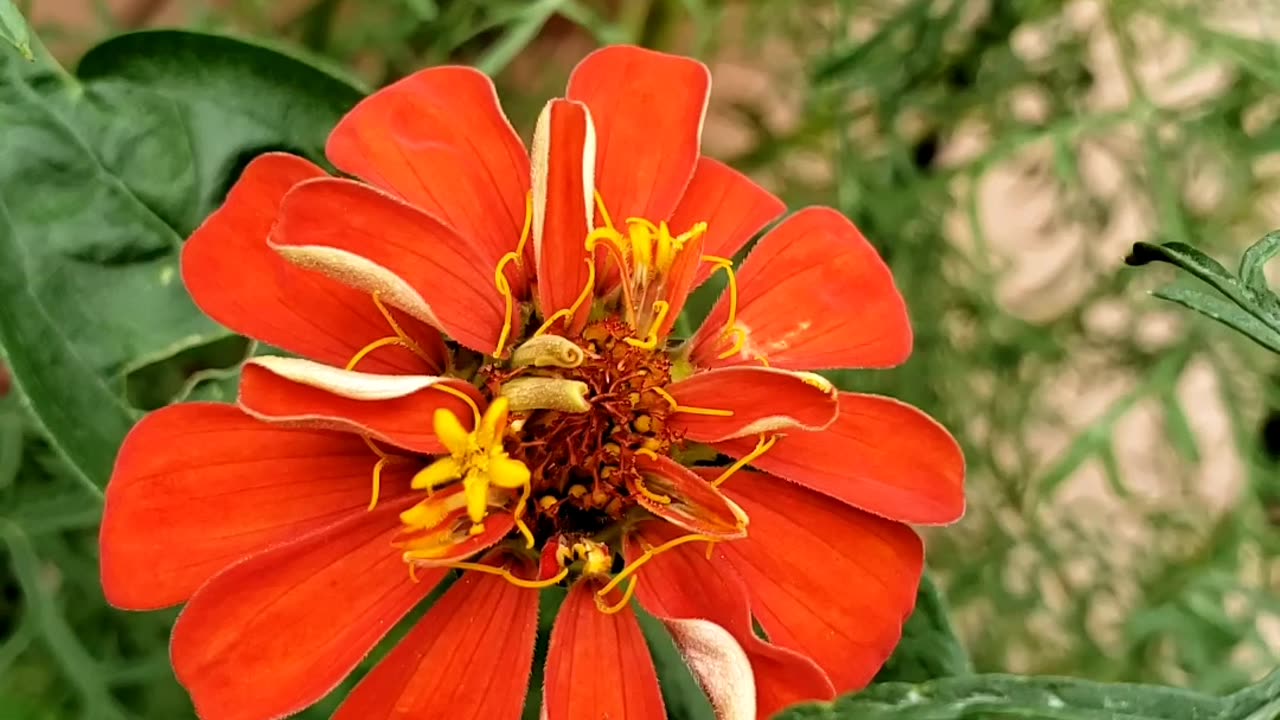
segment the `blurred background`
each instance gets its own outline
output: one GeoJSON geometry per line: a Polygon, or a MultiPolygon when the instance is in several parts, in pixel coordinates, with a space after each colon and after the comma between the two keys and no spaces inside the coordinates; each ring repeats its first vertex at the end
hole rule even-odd
{"type": "MultiPolygon", "coordinates": [[[[891,372],[841,374],[845,387],[887,393],[920,406],[945,423],[964,444],[970,470],[968,516],[956,527],[927,532],[930,565],[978,670],[1166,683],[1214,692],[1232,690],[1277,665],[1280,627],[1280,362],[1232,332],[1147,294],[1174,277],[1169,269],[1124,267],[1123,257],[1134,241],[1190,242],[1232,266],[1243,248],[1280,222],[1280,4],[1269,0],[399,0],[31,0],[17,3],[50,50],[70,69],[87,48],[117,32],[160,26],[233,32],[309,54],[374,88],[433,63],[467,63],[494,74],[507,111],[526,138],[544,99],[560,91],[573,64],[597,45],[624,41],[696,56],[710,64],[715,81],[703,150],[749,173],[794,206],[831,204],[852,218],[889,261],[912,312],[917,341],[913,359],[891,372]]],[[[103,702],[140,717],[168,720],[191,712],[171,676],[165,644],[173,613],[125,614],[106,608],[97,585],[97,516],[11,396],[0,400],[0,523],[10,562],[0,567],[0,717],[65,719],[103,702]]],[[[196,374],[235,364],[244,346],[223,343],[182,364],[136,370],[125,381],[139,406],[164,404],[196,374]]]]}

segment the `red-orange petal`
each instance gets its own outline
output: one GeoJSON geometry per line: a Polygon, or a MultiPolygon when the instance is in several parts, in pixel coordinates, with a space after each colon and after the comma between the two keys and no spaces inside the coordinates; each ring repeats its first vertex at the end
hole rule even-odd
{"type": "Polygon", "coordinates": [[[331,133],[325,152],[337,168],[395,194],[452,227],[463,240],[473,245],[491,269],[507,251],[514,250],[525,218],[525,200],[529,185],[529,158],[523,144],[503,112],[491,79],[471,67],[445,66],[420,71],[370,95],[349,112],[331,133]]]}
{"type": "Polygon", "coordinates": [[[361,681],[335,714],[333,720],[415,720],[428,717],[445,717],[455,720],[484,720],[520,717],[532,667],[534,644],[537,632],[538,590],[517,587],[498,576],[468,571],[443,596],[404,639],[361,681]]]}
{"type": "Polygon", "coordinates": [[[909,527],[860,511],[789,482],[747,471],[736,475],[724,485],[724,492],[740,504],[752,520],[748,538],[716,545],[712,562],[727,561],[741,577],[749,593],[752,612],[773,644],[794,650],[814,660],[830,677],[839,695],[865,687],[890,655],[900,638],[902,626],[914,607],[915,594],[923,569],[923,544],[909,527]]]}
{"type": "Polygon", "coordinates": [[[457,379],[428,376],[384,376],[340,370],[292,358],[263,357],[252,359],[243,366],[238,401],[243,410],[262,421],[297,427],[336,430],[366,434],[400,448],[430,454],[442,452],[443,446],[435,435],[431,419],[438,408],[450,409],[468,428],[474,421],[472,408],[454,393],[465,394],[479,406],[483,400],[473,385],[457,379]],[[441,390],[445,385],[454,392],[441,390]]]}
{"type": "Polygon", "coordinates": [[[645,488],[650,495],[666,497],[665,503],[637,491],[636,498],[639,503],[659,518],[693,533],[726,539],[738,538],[745,535],[748,519],[741,509],[709,483],[689,469],[669,457],[663,456],[650,457],[636,456],[636,467],[644,478],[645,488]]]}
{"type": "MultiPolygon", "coordinates": [[[[604,718],[611,720],[665,720],[666,714],[651,656],[635,615],[628,606],[613,614],[602,613],[596,606],[595,595],[599,587],[594,581],[582,580],[573,585],[560,609],[551,634],[544,679],[544,720],[577,720],[604,718]]],[[[619,600],[619,592],[613,591],[610,602],[619,600]]]]}
{"type": "Polygon", "coordinates": [[[595,121],[598,137],[598,151],[595,159],[596,183],[613,218],[620,220],[633,216],[658,221],[670,218],[691,179],[699,155],[701,134],[710,88],[710,75],[706,66],[696,60],[631,46],[612,46],[595,51],[582,60],[574,70],[568,83],[567,98],[585,103],[595,121]]]}
{"type": "Polygon", "coordinates": [[[669,421],[669,427],[683,434],[686,439],[697,442],[716,442],[740,437],[794,430],[819,430],[833,423],[838,413],[837,393],[832,385],[821,376],[758,366],[739,366],[699,372],[667,388],[679,406],[732,412],[728,416],[676,411],[669,421]]]}
{"type": "MultiPolygon", "coordinates": [[[[556,312],[571,308],[583,291],[589,277],[585,241],[594,221],[594,182],[595,132],[590,112],[580,103],[555,98],[546,105],[537,123],[532,148],[532,242],[537,271],[538,301],[542,317],[549,318],[556,312]]],[[[556,328],[580,329],[590,309],[591,299],[589,296],[569,323],[558,323],[556,328]]]]}
{"type": "MultiPolygon", "coordinates": [[[[285,429],[266,425],[225,404],[191,403],[167,407],[150,414],[136,425],[123,443],[107,490],[100,536],[101,578],[107,600],[115,606],[135,610],[157,609],[182,602],[220,570],[264,548],[308,534],[364,511],[369,502],[371,473],[376,458],[358,437],[336,433],[285,429]]],[[[409,487],[410,466],[390,465],[383,472],[381,494],[385,501],[403,495],[409,487]]]]}
{"type": "Polygon", "coordinates": [[[332,690],[412,607],[425,598],[447,571],[442,569],[419,572],[417,583],[410,580],[407,566],[390,543],[399,528],[398,513],[409,504],[404,500],[385,504],[326,530],[268,550],[226,570],[195,593],[176,623],[171,640],[171,657],[178,680],[189,690],[198,715],[219,720],[264,720],[283,717],[306,708],[332,690]]]}
{"type": "MultiPolygon", "coordinates": [[[[286,350],[328,364],[343,365],[362,347],[393,332],[368,295],[318,274],[297,269],[270,249],[267,239],[286,193],[301,182],[326,176],[323,170],[302,158],[282,153],[267,153],[250,162],[226,198],[226,202],[199,227],[183,247],[181,268],[184,282],[198,306],[213,319],[232,330],[286,350]]],[[[429,352],[425,361],[404,348],[388,347],[370,355],[361,367],[375,371],[435,374],[444,368],[443,346],[437,330],[405,315],[397,318],[410,337],[429,352]]]]}
{"type": "MultiPolygon", "coordinates": [[[[745,246],[748,241],[768,224],[780,217],[787,210],[784,202],[743,174],[714,159],[701,156],[688,187],[672,216],[670,224],[674,232],[682,232],[700,221],[707,221],[707,230],[704,236],[703,254],[731,259],[745,246]]],[[[697,287],[707,280],[715,271],[712,265],[704,263],[699,266],[692,286],[697,287]]]]}
{"type": "MultiPolygon", "coordinates": [[[[943,426],[914,407],[886,397],[849,393],[839,394],[840,415],[830,427],[818,432],[792,432],[779,439],[765,454],[751,462],[756,467],[866,511],[896,521],[917,524],[947,524],[962,517],[965,507],[964,485],[965,465],[961,448],[943,426]]],[[[738,458],[753,450],[754,444],[744,439],[720,444],[716,448],[738,458]]]]}
{"type": "Polygon", "coordinates": [[[889,270],[875,250],[849,220],[830,208],[810,207],[784,220],[757,244],[738,272],[739,302],[736,324],[746,338],[737,351],[726,359],[719,356],[732,350],[735,344],[725,337],[730,297],[722,296],[692,340],[691,360],[700,367],[712,367],[749,363],[763,357],[774,367],[798,370],[892,367],[904,361],[911,351],[912,334],[905,306],[889,270]]]}
{"type": "Polygon", "coordinates": [[[320,179],[302,183],[286,194],[270,244],[290,262],[331,276],[364,291],[380,293],[383,300],[444,331],[449,337],[474,350],[487,353],[495,348],[504,323],[505,309],[502,297],[494,284],[494,266],[467,245],[457,232],[436,219],[391,196],[351,180],[320,179]]]}
{"type": "MultiPolygon", "coordinates": [[[[758,637],[753,630],[746,588],[731,568],[716,565],[707,559],[702,546],[687,544],[674,547],[654,557],[639,571],[636,596],[644,608],[668,624],[691,620],[707,620],[724,628],[746,653],[754,675],[756,714],[766,720],[785,707],[801,702],[831,700],[835,694],[831,681],[818,665],[800,653],[776,646],[758,637]]],[[[666,523],[650,521],[636,525],[624,537],[624,553],[629,563],[644,553],[644,546],[656,547],[679,536],[680,532],[666,523]]],[[[711,676],[703,685],[726,678],[711,676]]]]}

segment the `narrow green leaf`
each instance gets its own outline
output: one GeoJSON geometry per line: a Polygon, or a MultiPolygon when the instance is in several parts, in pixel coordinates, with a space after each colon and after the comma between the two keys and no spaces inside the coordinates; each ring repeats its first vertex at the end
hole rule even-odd
{"type": "Polygon", "coordinates": [[[1225,294],[1234,301],[1247,304],[1248,300],[1238,281],[1225,266],[1197,249],[1182,243],[1166,243],[1159,245],[1142,242],[1134,244],[1129,256],[1125,258],[1126,264],[1136,267],[1154,262],[1166,262],[1186,270],[1225,294]]]}
{"type": "Polygon", "coordinates": [[[32,411],[54,445],[76,470],[88,486],[99,494],[109,477],[116,451],[133,422],[132,414],[106,386],[92,368],[83,361],[31,292],[26,275],[25,261],[9,220],[6,204],[0,203],[0,277],[0,346],[4,351],[16,386],[31,406],[32,411]]]}
{"type": "Polygon", "coordinates": [[[1220,297],[1194,288],[1172,285],[1153,292],[1156,297],[1173,302],[1198,312],[1234,329],[1274,352],[1280,353],[1280,333],[1266,324],[1255,315],[1220,297]]]}
{"type": "Polygon", "coordinates": [[[942,677],[972,674],[972,666],[965,650],[958,638],[948,616],[947,604],[942,592],[933,581],[930,575],[926,572],[918,589],[915,609],[905,625],[902,638],[893,654],[877,675],[874,682],[921,682],[942,677]]]}
{"type": "Polygon", "coordinates": [[[1280,252],[1280,231],[1272,231],[1248,248],[1243,254],[1239,272],[1242,282],[1254,292],[1274,295],[1270,290],[1264,271],[1265,265],[1280,252]]]}
{"type": "Polygon", "coordinates": [[[1223,699],[1179,689],[1159,686],[1102,683],[1068,678],[1042,677],[991,674],[941,679],[921,684],[887,683],[873,685],[863,692],[840,699],[831,704],[808,706],[783,714],[780,720],[990,720],[994,718],[1052,720],[1217,720],[1224,705],[1223,699]]]}
{"type": "Polygon", "coordinates": [[[1228,696],[1223,703],[1224,707],[1214,720],[1274,720],[1280,717],[1280,671],[1274,671],[1261,681],[1228,696]]]}
{"type": "Polygon", "coordinates": [[[11,0],[0,0],[0,37],[14,46],[26,61],[33,61],[34,57],[30,43],[30,33],[27,23],[20,12],[11,0]]]}

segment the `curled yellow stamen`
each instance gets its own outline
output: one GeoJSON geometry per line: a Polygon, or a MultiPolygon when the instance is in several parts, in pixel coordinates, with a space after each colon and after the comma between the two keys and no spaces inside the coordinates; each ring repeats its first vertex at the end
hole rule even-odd
{"type": "Polygon", "coordinates": [[[581,292],[570,308],[558,310],[554,313],[533,333],[532,337],[537,337],[547,332],[555,322],[563,318],[569,324],[595,288],[595,266],[590,256],[584,260],[588,267],[588,278],[581,292]]]}
{"type": "Polygon", "coordinates": [[[720,256],[704,255],[702,260],[713,265],[716,270],[721,270],[726,274],[729,305],[727,319],[721,335],[723,339],[733,341],[733,347],[717,356],[719,360],[731,357],[740,351],[746,339],[745,332],[735,324],[738,304],[738,293],[736,277],[731,260],[720,256]]]}
{"type": "Polygon", "coordinates": [[[598,593],[595,597],[595,602],[599,611],[606,614],[615,614],[625,608],[630,602],[635,590],[636,585],[638,581],[638,577],[632,577],[625,590],[622,599],[614,605],[608,605],[604,604],[603,596],[598,593]]]}
{"type": "MultiPolygon", "coordinates": [[[[529,580],[517,577],[505,568],[499,568],[494,566],[477,563],[460,561],[441,563],[432,563],[432,567],[443,567],[480,572],[499,576],[518,587],[530,589],[542,589],[556,585],[568,575],[568,569],[564,568],[555,576],[542,580],[529,580]]],[[[412,574],[413,563],[406,552],[405,562],[409,562],[412,574]]]]}
{"type": "Polygon", "coordinates": [[[531,483],[525,483],[522,487],[521,495],[519,499],[518,504],[513,514],[513,520],[518,530],[526,540],[526,549],[532,549],[536,544],[535,539],[529,527],[522,519],[526,509],[527,503],[531,494],[531,483]]]}
{"type": "Polygon", "coordinates": [[[739,353],[745,344],[746,340],[746,334],[741,327],[735,326],[728,329],[724,338],[732,340],[730,347],[726,350],[717,355],[717,359],[727,359],[739,353]]]}
{"type": "Polygon", "coordinates": [[[374,351],[380,348],[392,345],[398,345],[403,347],[407,347],[399,336],[388,336],[374,341],[368,344],[355,353],[343,369],[350,371],[354,369],[364,358],[374,351]]]}
{"type": "Polygon", "coordinates": [[[381,473],[390,458],[384,456],[377,461],[373,469],[372,476],[372,483],[371,498],[368,506],[367,511],[375,510],[380,495],[381,473]]]}
{"type": "Polygon", "coordinates": [[[771,449],[778,439],[776,435],[767,437],[761,434],[755,448],[749,453],[741,458],[729,467],[710,484],[714,487],[718,487],[751,462],[757,459],[771,449]]]}
{"type": "Polygon", "coordinates": [[[598,190],[594,190],[594,197],[597,210],[601,216],[603,221],[603,226],[609,228],[613,228],[611,218],[608,212],[601,194],[598,190]]]}
{"type": "Polygon", "coordinates": [[[652,306],[655,313],[648,335],[643,341],[632,338],[623,338],[627,344],[640,349],[652,350],[657,346],[661,328],[670,311],[670,304],[662,300],[656,300],[652,306]]]}
{"type": "Polygon", "coordinates": [[[471,396],[457,389],[443,383],[437,383],[431,386],[432,388],[454,396],[464,401],[472,411],[474,419],[475,426],[479,427],[482,415],[477,405],[471,396]]]}
{"type": "MultiPolygon", "coordinates": [[[[648,489],[642,475],[634,478],[635,489],[638,493],[651,500],[659,504],[666,505],[670,504],[672,501],[671,497],[664,494],[656,493],[648,489]]],[[[639,449],[636,454],[639,454],[639,449]]]]}
{"type": "Polygon", "coordinates": [[[375,291],[372,295],[373,302],[388,324],[404,344],[413,352],[426,361],[431,362],[431,359],[419,345],[404,331],[388,309],[381,301],[380,293],[375,291]]]}
{"type": "Polygon", "coordinates": [[[597,227],[588,234],[584,244],[587,251],[593,254],[599,244],[603,243],[618,265],[621,279],[620,285],[623,295],[623,305],[626,310],[629,324],[635,327],[635,306],[631,288],[632,282],[629,274],[624,239],[620,233],[611,226],[597,227]]]}
{"type": "Polygon", "coordinates": [[[596,594],[600,597],[604,597],[620,583],[637,572],[642,566],[654,557],[666,551],[683,544],[696,541],[715,542],[715,537],[699,534],[689,534],[671,540],[656,547],[648,549],[645,553],[635,560],[628,564],[603,587],[596,594]]]}
{"type": "Polygon", "coordinates": [[[672,412],[707,416],[722,417],[732,417],[734,414],[732,410],[717,409],[711,408],[702,408],[690,406],[682,406],[678,402],[669,392],[659,387],[648,388],[663,398],[670,406],[672,412]]]}
{"type": "Polygon", "coordinates": [[[492,354],[495,357],[500,357],[505,347],[510,334],[514,310],[514,297],[508,281],[505,275],[506,265],[512,262],[519,264],[519,256],[515,251],[505,254],[499,261],[495,270],[494,283],[504,300],[504,316],[503,327],[496,347],[492,354]]]}

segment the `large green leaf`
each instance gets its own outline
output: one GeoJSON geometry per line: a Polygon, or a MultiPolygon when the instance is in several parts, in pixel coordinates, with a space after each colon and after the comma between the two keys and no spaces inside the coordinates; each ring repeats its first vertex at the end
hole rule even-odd
{"type": "Polygon", "coordinates": [[[18,385],[57,445],[85,478],[99,488],[106,480],[116,448],[133,419],[119,399],[125,373],[228,335],[194,307],[179,278],[178,253],[184,238],[219,204],[240,170],[253,156],[270,149],[288,149],[320,161],[327,132],[362,93],[346,81],[283,53],[227,37],[161,30],[121,36],[88,51],[73,77],[50,63],[27,64],[0,47],[0,186],[7,211],[0,268],[0,339],[18,385]]]}
{"type": "Polygon", "coordinates": [[[194,308],[180,282],[176,255],[182,241],[219,202],[244,163],[263,150],[285,148],[320,160],[327,131],[362,94],[350,84],[288,55],[227,37],[161,30],[121,36],[89,50],[72,77],[47,64],[31,69],[8,52],[0,67],[0,182],[25,262],[31,291],[83,359],[101,372],[116,375],[226,334],[194,308]]]}
{"type": "Polygon", "coordinates": [[[9,0],[0,0],[0,38],[13,45],[25,59],[29,61],[34,59],[30,43],[30,36],[29,29],[25,20],[15,5],[9,0]]]}
{"type": "Polygon", "coordinates": [[[924,683],[886,683],[873,685],[864,692],[838,700],[830,704],[808,706],[783,714],[785,720],[966,720],[989,720],[999,718],[1018,718],[1044,720],[1229,720],[1221,715],[1235,695],[1225,699],[1168,687],[1103,683],[1067,678],[1052,678],[994,674],[941,679],[924,683]]]}
{"type": "Polygon", "coordinates": [[[34,296],[24,270],[23,259],[4,202],[0,202],[0,275],[0,349],[4,349],[17,386],[53,443],[79,473],[82,479],[96,491],[104,484],[110,472],[116,450],[133,421],[130,412],[82,359],[34,296]]]}

